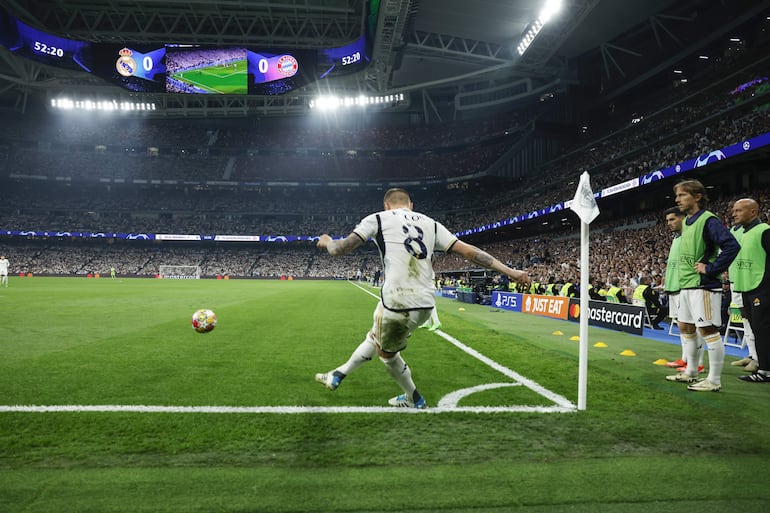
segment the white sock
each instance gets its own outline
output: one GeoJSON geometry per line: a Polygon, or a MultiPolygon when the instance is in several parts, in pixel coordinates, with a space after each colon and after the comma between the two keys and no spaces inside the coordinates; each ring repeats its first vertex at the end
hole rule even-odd
{"type": "Polygon", "coordinates": [[[687,364],[685,372],[689,377],[697,377],[697,367],[698,353],[702,348],[696,334],[683,334],[680,335],[682,346],[687,356],[686,360],[687,364]]]}
{"type": "Polygon", "coordinates": [[[721,384],[721,374],[723,369],[725,357],[725,349],[723,340],[719,332],[709,335],[704,338],[706,343],[708,344],[709,362],[709,369],[708,380],[715,384],[721,384]]]}
{"type": "MultiPolygon", "coordinates": [[[[703,347],[705,343],[704,339],[702,337],[698,331],[696,331],[696,335],[698,343],[699,348],[698,353],[698,367],[704,366],[704,354],[705,352],[703,347]]],[[[682,348],[682,355],[681,359],[686,363],[688,359],[684,346],[682,348]]]]}
{"type": "Polygon", "coordinates": [[[743,318],[744,332],[743,336],[749,351],[749,356],[754,360],[759,360],[756,352],[756,346],[755,337],[752,329],[749,322],[746,318],[743,318]]]}
{"type": "Polygon", "coordinates": [[[354,351],[351,355],[348,361],[336,369],[338,371],[346,375],[347,375],[369,361],[371,361],[376,351],[375,345],[370,332],[366,338],[354,351]]]}
{"type": "Polygon", "coordinates": [[[704,347],[705,343],[705,340],[698,330],[696,330],[696,335],[698,338],[698,344],[699,348],[698,353],[698,367],[699,367],[704,365],[704,357],[705,351],[704,347]]]}
{"type": "Polygon", "coordinates": [[[402,389],[408,398],[413,399],[416,389],[416,387],[412,379],[411,370],[399,353],[397,353],[394,357],[387,359],[380,356],[380,359],[386,367],[388,373],[397,383],[402,389]]]}

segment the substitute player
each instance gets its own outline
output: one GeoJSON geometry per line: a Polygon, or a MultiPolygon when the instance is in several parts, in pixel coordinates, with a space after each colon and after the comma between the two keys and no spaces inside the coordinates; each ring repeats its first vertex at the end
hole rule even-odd
{"type": "Polygon", "coordinates": [[[674,186],[676,204],[687,216],[682,227],[681,241],[679,245],[679,267],[680,298],[678,314],[681,343],[687,355],[685,371],[665,377],[670,381],[688,383],[688,389],[694,391],[711,391],[718,392],[721,388],[721,373],[724,365],[725,353],[724,342],[720,334],[722,285],[720,276],[735,258],[740,248],[738,242],[715,214],[705,209],[708,199],[705,188],[699,180],[686,180],[674,186]],[[703,346],[696,334],[696,329],[701,333],[704,342],[708,345],[709,363],[708,377],[701,381],[697,381],[698,352],[703,346]]]}
{"type": "Polygon", "coordinates": [[[365,339],[354,351],[346,363],[326,373],[316,374],[316,380],[334,391],[345,377],[378,354],[389,374],[405,393],[388,400],[390,405],[398,407],[425,408],[427,403],[414,384],[410,370],[400,353],[407,345],[407,340],[414,330],[428,320],[435,303],[432,262],[434,250],[454,252],[473,263],[505,274],[515,281],[528,284],[530,279],[525,272],[512,269],[482,250],[459,240],[440,223],[423,214],[414,211],[409,194],[404,189],[396,188],[387,191],[384,197],[384,210],[366,216],[346,238],[334,241],[328,234],[321,235],[317,244],[318,249],[326,249],[333,257],[348,254],[372,238],[377,246],[382,260],[385,278],[381,291],[381,298],[373,314],[373,325],[365,339]]]}

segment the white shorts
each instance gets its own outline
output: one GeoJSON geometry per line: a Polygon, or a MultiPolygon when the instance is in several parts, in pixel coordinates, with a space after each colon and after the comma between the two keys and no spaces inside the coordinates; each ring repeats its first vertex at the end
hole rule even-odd
{"type": "Polygon", "coordinates": [[[731,306],[741,308],[743,307],[743,302],[742,293],[740,292],[734,292],[734,290],[731,294],[731,306]]]}
{"type": "Polygon", "coordinates": [[[413,310],[401,312],[395,312],[384,308],[381,301],[374,310],[372,333],[383,351],[390,353],[398,352],[406,348],[408,338],[412,333],[416,329],[427,321],[430,317],[431,313],[431,309],[427,309],[413,310]]]}
{"type": "Polygon", "coordinates": [[[679,296],[678,321],[689,324],[693,324],[697,327],[721,326],[721,309],[722,293],[701,289],[682,289],[679,296]]]}
{"type": "Polygon", "coordinates": [[[679,319],[679,314],[680,292],[673,292],[668,294],[668,314],[671,319],[679,319]]]}

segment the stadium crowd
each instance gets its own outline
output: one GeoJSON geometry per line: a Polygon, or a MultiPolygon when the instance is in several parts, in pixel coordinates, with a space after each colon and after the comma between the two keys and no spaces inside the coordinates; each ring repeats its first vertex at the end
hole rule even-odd
{"type": "MultiPolygon", "coordinates": [[[[224,276],[251,278],[273,278],[278,277],[352,279],[359,273],[370,278],[379,268],[379,257],[372,243],[356,254],[335,259],[317,250],[312,242],[276,243],[155,243],[139,241],[73,240],[49,238],[19,242],[0,239],[0,252],[8,256],[11,263],[11,274],[28,273],[35,275],[84,275],[96,273],[106,275],[111,267],[115,267],[119,276],[155,277],[161,265],[182,265],[199,266],[203,277],[224,276]]],[[[592,229],[591,275],[599,284],[606,285],[617,279],[629,298],[641,276],[651,276],[654,285],[662,290],[666,260],[672,236],[665,223],[662,211],[656,211],[640,219],[624,220],[628,224],[618,226],[616,219],[602,222],[592,229]]],[[[566,231],[555,236],[502,241],[484,245],[484,249],[503,258],[507,265],[526,270],[533,280],[543,284],[553,280],[557,283],[579,283],[579,246],[574,232],[566,231]]],[[[438,254],[433,264],[438,276],[453,280],[462,279],[470,269],[461,258],[451,254],[438,254]]],[[[747,194],[739,193],[712,201],[708,208],[721,216],[726,226],[733,224],[730,214],[732,202],[747,194]]],[[[770,217],[770,190],[757,190],[750,193],[761,204],[760,219],[767,221],[770,217]]]]}

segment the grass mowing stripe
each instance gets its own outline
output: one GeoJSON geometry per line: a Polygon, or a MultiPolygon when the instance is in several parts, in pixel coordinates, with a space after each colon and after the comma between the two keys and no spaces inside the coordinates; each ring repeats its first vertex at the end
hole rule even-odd
{"type": "Polygon", "coordinates": [[[739,457],[724,459],[705,457],[677,457],[674,465],[669,457],[653,457],[641,460],[621,456],[580,466],[571,461],[429,466],[411,475],[408,487],[393,467],[370,467],[341,469],[317,468],[310,469],[213,467],[204,469],[184,468],[74,469],[67,472],[50,469],[11,471],[0,469],[0,477],[8,486],[7,493],[0,492],[0,510],[18,512],[17,504],[25,504],[24,513],[47,513],[54,511],[161,513],[169,512],[206,513],[213,511],[291,513],[415,513],[466,513],[491,512],[560,513],[566,511],[616,513],[663,511],[683,511],[764,513],[769,494],[761,472],[750,472],[736,479],[736,484],[752,492],[734,495],[736,487],[727,481],[712,480],[707,485],[693,486],[691,473],[681,472],[681,468],[709,468],[716,475],[734,475],[737,470],[765,465],[762,457],[739,457]]]}

